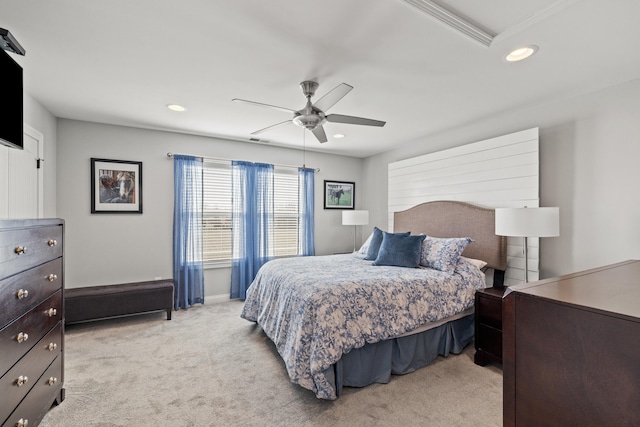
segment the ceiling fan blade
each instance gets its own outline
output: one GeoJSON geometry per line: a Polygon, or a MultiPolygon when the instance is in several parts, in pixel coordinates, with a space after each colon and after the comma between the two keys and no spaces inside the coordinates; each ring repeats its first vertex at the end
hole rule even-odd
{"type": "Polygon", "coordinates": [[[320,110],[324,112],[326,111],[334,105],[353,89],[353,87],[345,83],[340,84],[326,94],[313,104],[313,106],[320,110]]]}
{"type": "Polygon", "coordinates": [[[286,124],[291,124],[292,122],[291,120],[287,120],[282,122],[281,122],[261,129],[253,132],[252,131],[251,135],[255,135],[259,134],[276,127],[286,124]]]}
{"type": "Polygon", "coordinates": [[[282,111],[290,113],[296,113],[296,110],[291,109],[283,107],[281,107],[269,104],[262,103],[236,98],[235,98],[231,100],[234,101],[238,101],[247,103],[258,106],[265,107],[282,111]]]}
{"type": "Polygon", "coordinates": [[[325,132],[322,126],[320,125],[313,129],[312,132],[316,138],[317,138],[320,143],[324,143],[327,142],[327,137],[325,132]]]}
{"type": "Polygon", "coordinates": [[[351,124],[362,125],[383,127],[387,122],[376,120],[370,119],[351,116],[336,114],[330,114],[325,117],[328,122],[351,124]]]}

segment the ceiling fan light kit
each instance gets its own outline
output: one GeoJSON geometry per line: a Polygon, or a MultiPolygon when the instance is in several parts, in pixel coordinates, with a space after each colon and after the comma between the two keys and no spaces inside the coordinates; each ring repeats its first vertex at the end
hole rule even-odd
{"type": "Polygon", "coordinates": [[[312,132],[318,141],[322,143],[327,142],[327,137],[323,127],[326,122],[330,122],[383,127],[386,122],[382,121],[351,116],[332,114],[326,115],[325,111],[332,107],[354,88],[350,85],[343,83],[337,86],[314,103],[311,100],[319,86],[317,82],[308,80],[300,83],[302,91],[307,100],[305,107],[300,110],[294,110],[263,103],[236,98],[232,101],[238,101],[291,113],[293,113],[292,119],[275,124],[253,132],[250,134],[255,135],[282,125],[287,125],[292,123],[305,128],[312,132]]]}
{"type": "Polygon", "coordinates": [[[292,119],[296,125],[307,128],[309,130],[314,130],[318,126],[322,126],[326,121],[325,115],[320,112],[315,113],[311,112],[313,113],[302,115],[298,115],[292,119]]]}

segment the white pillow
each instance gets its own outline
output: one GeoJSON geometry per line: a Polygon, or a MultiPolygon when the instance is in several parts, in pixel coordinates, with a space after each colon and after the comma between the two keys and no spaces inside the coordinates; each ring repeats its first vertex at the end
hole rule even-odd
{"type": "Polygon", "coordinates": [[[368,249],[373,236],[373,233],[371,233],[367,239],[360,248],[357,253],[363,255],[367,255],[368,249]]]}
{"type": "Polygon", "coordinates": [[[480,269],[481,269],[487,265],[487,262],[486,262],[482,260],[469,258],[461,256],[460,258],[463,258],[475,265],[480,269]]]}

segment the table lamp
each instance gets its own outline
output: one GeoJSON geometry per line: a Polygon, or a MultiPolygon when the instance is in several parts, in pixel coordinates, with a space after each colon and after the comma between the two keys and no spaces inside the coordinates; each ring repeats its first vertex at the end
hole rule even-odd
{"type": "Polygon", "coordinates": [[[528,256],[527,237],[552,237],[559,236],[559,207],[547,207],[529,208],[525,207],[523,208],[499,208],[495,209],[495,234],[503,236],[524,237],[524,253],[525,265],[524,278],[526,284],[528,281],[528,256]]]}
{"type": "Polygon", "coordinates": [[[343,210],[342,213],[342,225],[354,225],[354,240],[353,251],[356,252],[356,234],[357,226],[362,225],[367,225],[369,222],[369,214],[368,210],[343,210]]]}

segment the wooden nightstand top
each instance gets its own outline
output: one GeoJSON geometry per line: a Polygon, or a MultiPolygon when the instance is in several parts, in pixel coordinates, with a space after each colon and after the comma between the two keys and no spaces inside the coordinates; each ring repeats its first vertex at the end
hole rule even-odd
{"type": "Polygon", "coordinates": [[[498,288],[494,287],[488,287],[490,288],[481,289],[475,292],[498,298],[503,298],[505,291],[506,293],[507,287],[498,288]]]}

